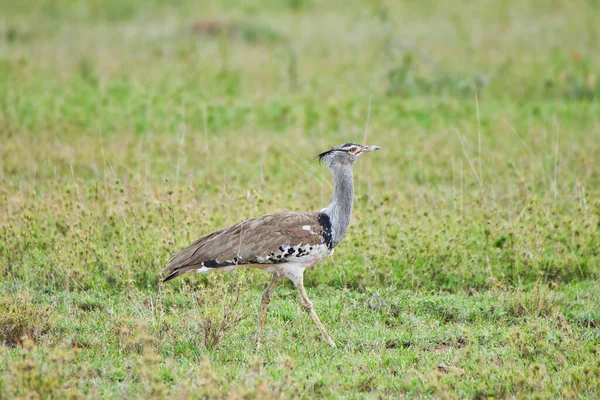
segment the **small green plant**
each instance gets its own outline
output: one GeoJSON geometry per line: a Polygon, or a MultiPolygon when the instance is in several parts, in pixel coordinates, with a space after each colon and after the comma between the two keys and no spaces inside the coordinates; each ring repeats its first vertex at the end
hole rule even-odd
{"type": "Polygon", "coordinates": [[[76,368],[77,375],[73,374],[72,366],[74,362],[75,353],[62,350],[58,350],[50,355],[45,354],[31,339],[24,337],[16,357],[8,367],[5,375],[2,380],[5,387],[0,383],[0,397],[24,399],[43,398],[81,398],[81,392],[76,388],[81,379],[86,377],[86,373],[82,367],[76,368]]]}
{"type": "Polygon", "coordinates": [[[39,341],[42,337],[51,327],[51,318],[53,313],[52,309],[46,306],[33,303],[29,296],[22,294],[13,297],[5,294],[0,299],[0,343],[10,347],[14,347],[19,345],[26,339],[35,342],[39,341]]]}
{"type": "Polygon", "coordinates": [[[201,298],[194,296],[197,307],[202,310],[202,319],[200,325],[203,331],[204,344],[207,349],[212,350],[217,348],[228,332],[237,326],[245,317],[245,310],[240,308],[240,285],[238,284],[232,297],[226,295],[226,290],[223,284],[216,284],[207,290],[203,290],[201,298]],[[215,303],[221,306],[219,311],[219,307],[215,307],[215,303]]]}

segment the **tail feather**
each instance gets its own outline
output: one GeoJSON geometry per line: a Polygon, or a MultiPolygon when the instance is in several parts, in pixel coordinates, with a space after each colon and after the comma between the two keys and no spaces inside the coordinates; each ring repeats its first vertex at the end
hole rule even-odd
{"type": "Polygon", "coordinates": [[[175,278],[181,275],[187,271],[175,270],[174,271],[170,271],[166,276],[162,278],[161,282],[166,282],[175,278]]]}
{"type": "Polygon", "coordinates": [[[165,282],[173,279],[183,274],[197,269],[198,267],[194,265],[176,266],[172,266],[168,265],[162,272],[163,277],[161,282],[165,282]]]}
{"type": "Polygon", "coordinates": [[[166,268],[162,272],[163,277],[161,282],[165,282],[173,279],[187,272],[197,269],[198,268],[195,264],[190,265],[187,257],[182,257],[183,253],[186,249],[172,256],[166,268]]]}

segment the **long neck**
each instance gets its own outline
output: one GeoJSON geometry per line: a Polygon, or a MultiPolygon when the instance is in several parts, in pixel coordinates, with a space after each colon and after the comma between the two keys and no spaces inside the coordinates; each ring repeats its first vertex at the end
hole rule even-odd
{"type": "Polygon", "coordinates": [[[329,206],[325,209],[324,213],[328,215],[330,219],[332,228],[332,248],[338,244],[346,233],[350,223],[353,205],[354,190],[353,183],[352,166],[348,165],[340,168],[332,169],[334,184],[334,195],[333,200],[329,206]]]}

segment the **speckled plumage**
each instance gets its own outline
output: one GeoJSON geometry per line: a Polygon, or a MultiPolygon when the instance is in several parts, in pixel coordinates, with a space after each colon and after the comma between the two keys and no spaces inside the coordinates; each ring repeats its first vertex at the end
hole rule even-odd
{"type": "Polygon", "coordinates": [[[361,154],[380,149],[376,146],[363,146],[352,143],[346,143],[319,154],[319,160],[332,171],[334,180],[334,197],[330,205],[321,212],[280,212],[263,216],[239,223],[212,233],[199,239],[173,256],[163,271],[163,281],[167,281],[189,272],[229,271],[242,267],[259,268],[273,274],[273,278],[263,295],[257,333],[257,347],[260,347],[260,335],[268,306],[276,286],[283,277],[291,279],[298,289],[303,307],[308,311],[324,338],[330,345],[335,346],[317,315],[303,285],[303,276],[305,269],[311,267],[332,254],[333,250],[342,239],[350,224],[353,202],[353,186],[352,167],[361,154]]]}
{"type": "Polygon", "coordinates": [[[270,265],[290,262],[304,264],[314,264],[331,253],[323,250],[331,247],[331,226],[326,215],[319,213],[280,212],[252,219],[215,232],[199,239],[172,257],[163,273],[165,282],[189,271],[205,272],[231,266],[248,266],[265,269],[270,265]]]}

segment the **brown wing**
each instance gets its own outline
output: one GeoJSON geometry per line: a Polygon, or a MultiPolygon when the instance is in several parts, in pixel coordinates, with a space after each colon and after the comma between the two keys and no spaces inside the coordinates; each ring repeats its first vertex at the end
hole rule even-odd
{"type": "Polygon", "coordinates": [[[186,272],[204,267],[211,268],[240,264],[262,264],[284,262],[286,253],[291,248],[301,245],[311,245],[330,244],[330,227],[328,217],[319,213],[308,213],[278,212],[242,222],[218,231],[199,239],[187,248],[174,255],[170,260],[168,265],[163,271],[164,281],[172,279],[186,272]]]}

